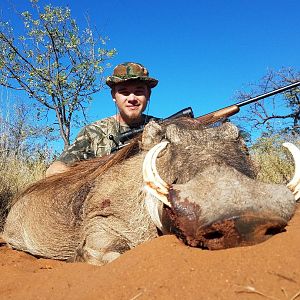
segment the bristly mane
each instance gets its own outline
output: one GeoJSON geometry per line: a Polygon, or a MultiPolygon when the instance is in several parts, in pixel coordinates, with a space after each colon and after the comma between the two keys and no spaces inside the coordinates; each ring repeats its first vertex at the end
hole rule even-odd
{"type": "Polygon", "coordinates": [[[25,194],[40,190],[44,192],[47,190],[56,190],[67,185],[71,186],[76,184],[77,188],[81,185],[92,184],[96,178],[104,173],[111,167],[127,159],[140,151],[139,142],[142,136],[140,135],[134,139],[127,145],[115,153],[101,157],[75,163],[74,165],[70,166],[70,170],[43,179],[31,185],[20,194],[19,194],[17,198],[21,197],[25,194]]]}
{"type": "MultiPolygon", "coordinates": [[[[95,179],[107,171],[111,167],[121,162],[139,152],[140,148],[141,134],[135,138],[127,145],[115,153],[101,157],[79,162],[72,165],[68,171],[45,178],[31,185],[16,197],[13,202],[15,203],[19,197],[21,197],[29,193],[38,191],[42,193],[48,192],[53,194],[61,188],[67,188],[74,191],[82,188],[84,189],[88,186],[92,186],[95,179]]],[[[184,117],[180,117],[175,120],[170,120],[163,123],[166,125],[173,123],[189,128],[198,129],[204,127],[194,119],[184,117]]]]}

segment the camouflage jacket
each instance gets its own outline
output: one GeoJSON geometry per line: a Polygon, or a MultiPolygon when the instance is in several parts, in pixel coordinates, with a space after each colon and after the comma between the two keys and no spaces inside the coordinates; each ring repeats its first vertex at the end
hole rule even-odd
{"type": "Polygon", "coordinates": [[[84,160],[105,155],[110,154],[112,149],[116,145],[113,141],[109,139],[109,135],[113,135],[115,140],[118,141],[118,135],[131,129],[138,127],[143,124],[148,122],[151,119],[157,119],[151,116],[143,115],[143,120],[141,124],[137,124],[135,127],[131,127],[126,124],[121,124],[113,117],[109,117],[95,122],[91,124],[86,126],[80,131],[73,144],[68,147],[60,156],[58,160],[63,162],[67,164],[71,164],[75,162],[80,160],[84,160]]]}

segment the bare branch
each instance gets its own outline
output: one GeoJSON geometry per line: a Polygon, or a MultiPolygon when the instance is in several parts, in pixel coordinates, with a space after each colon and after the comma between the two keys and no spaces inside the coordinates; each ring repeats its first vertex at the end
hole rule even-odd
{"type": "MultiPolygon", "coordinates": [[[[240,121],[247,122],[247,126],[265,131],[271,130],[273,132],[277,132],[289,130],[295,130],[299,131],[298,125],[300,121],[300,100],[299,102],[300,92],[299,88],[295,88],[280,95],[273,97],[271,101],[269,100],[257,102],[249,106],[245,113],[241,112],[241,114],[238,118],[240,121]]],[[[260,94],[279,87],[293,83],[300,80],[300,73],[290,68],[284,68],[278,71],[269,70],[267,74],[261,79],[259,83],[250,85],[255,88],[250,93],[240,92],[238,96],[240,100],[244,100],[250,98],[255,95],[260,94]]]]}

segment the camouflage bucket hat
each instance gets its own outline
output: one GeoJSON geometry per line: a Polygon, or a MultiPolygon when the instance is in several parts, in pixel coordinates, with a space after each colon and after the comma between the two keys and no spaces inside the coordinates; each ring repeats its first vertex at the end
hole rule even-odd
{"type": "Polygon", "coordinates": [[[108,77],[107,76],[106,83],[109,87],[113,87],[115,84],[123,82],[130,80],[137,80],[144,81],[150,88],[154,88],[158,83],[158,80],[157,80],[153,78],[149,77],[149,73],[147,69],[142,65],[138,63],[128,62],[117,65],[114,69],[113,74],[113,75],[108,77]]]}

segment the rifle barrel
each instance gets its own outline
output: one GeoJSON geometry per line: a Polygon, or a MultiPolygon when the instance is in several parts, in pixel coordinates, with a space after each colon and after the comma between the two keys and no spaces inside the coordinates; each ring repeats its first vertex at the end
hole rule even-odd
{"type": "Polygon", "coordinates": [[[239,107],[241,107],[243,106],[257,101],[274,95],[285,91],[293,88],[299,85],[300,85],[300,81],[298,81],[294,83],[277,89],[255,97],[235,104],[236,105],[239,107]]]}
{"type": "Polygon", "coordinates": [[[196,118],[198,121],[204,125],[212,124],[224,118],[227,118],[239,112],[240,108],[241,107],[246,105],[257,101],[285,91],[300,85],[300,81],[294,83],[277,89],[255,97],[235,104],[204,115],[196,118]]]}

